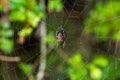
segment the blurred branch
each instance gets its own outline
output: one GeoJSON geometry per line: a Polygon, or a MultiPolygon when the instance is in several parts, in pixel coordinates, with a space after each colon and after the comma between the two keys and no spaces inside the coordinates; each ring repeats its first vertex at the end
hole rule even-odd
{"type": "MultiPolygon", "coordinates": [[[[44,72],[46,67],[46,61],[47,49],[47,45],[45,41],[44,40],[46,37],[47,30],[46,29],[46,22],[45,18],[43,19],[42,19],[40,24],[39,25],[40,29],[40,33],[41,41],[40,39],[41,44],[40,49],[41,47],[40,52],[41,52],[40,56],[41,54],[40,58],[40,62],[39,60],[40,65],[39,66],[39,70],[37,74],[37,80],[42,80],[44,76],[44,72]]],[[[43,10],[43,13],[45,13],[45,0],[40,0],[40,4],[43,10]]]]}
{"type": "Polygon", "coordinates": [[[43,76],[44,78],[44,73],[46,66],[46,59],[47,51],[46,42],[44,40],[46,36],[46,23],[42,20],[40,25],[41,29],[40,28],[41,32],[40,30],[41,40],[41,48],[40,46],[41,50],[41,51],[39,63],[40,63],[39,67],[39,71],[37,75],[37,80],[42,80],[43,76]]]}
{"type": "Polygon", "coordinates": [[[16,62],[20,61],[20,57],[13,57],[2,55],[0,55],[0,60],[3,61],[12,62],[16,62]]]}

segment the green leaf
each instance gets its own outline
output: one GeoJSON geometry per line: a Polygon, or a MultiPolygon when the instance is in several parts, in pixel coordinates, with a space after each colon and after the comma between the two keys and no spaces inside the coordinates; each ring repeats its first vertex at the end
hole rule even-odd
{"type": "Polygon", "coordinates": [[[113,33],[113,39],[116,41],[120,41],[120,32],[117,33],[117,31],[114,35],[113,33]]]}
{"type": "Polygon", "coordinates": [[[41,17],[37,16],[34,12],[30,11],[27,12],[28,20],[29,22],[32,26],[33,27],[35,28],[37,25],[41,17]]]}
{"type": "Polygon", "coordinates": [[[25,7],[29,5],[25,3],[27,3],[27,0],[18,0],[20,1],[16,0],[11,0],[9,1],[10,9],[14,11],[15,10],[19,10],[20,7],[24,7],[26,8],[28,7],[25,7]]]}
{"type": "Polygon", "coordinates": [[[4,7],[3,5],[0,5],[0,11],[2,11],[4,7]]]}
{"type": "Polygon", "coordinates": [[[19,68],[23,71],[25,75],[28,75],[32,70],[32,65],[31,64],[21,63],[23,62],[19,63],[19,68]]]}
{"type": "Polygon", "coordinates": [[[63,8],[62,2],[60,1],[59,1],[56,6],[55,8],[57,12],[60,12],[63,8]]]}
{"type": "Polygon", "coordinates": [[[5,52],[7,54],[9,54],[13,49],[13,41],[8,39],[2,39],[1,42],[1,50],[5,52]]]}
{"type": "Polygon", "coordinates": [[[72,67],[76,67],[78,64],[80,66],[82,64],[82,60],[81,56],[79,52],[76,52],[76,53],[73,57],[69,59],[69,62],[72,67]]]}
{"type": "Polygon", "coordinates": [[[105,57],[101,56],[99,56],[95,57],[95,59],[93,60],[93,64],[97,65],[101,67],[106,67],[108,65],[108,61],[105,57]]]}
{"type": "Polygon", "coordinates": [[[112,40],[116,41],[119,40],[120,40],[119,34],[118,34],[120,29],[119,24],[120,20],[119,17],[120,13],[120,9],[119,7],[120,1],[118,0],[113,0],[112,3],[112,8],[111,6],[111,2],[107,2],[103,4],[104,3],[97,3],[97,4],[94,9],[90,12],[89,16],[85,21],[85,25],[86,25],[85,29],[85,33],[88,35],[89,34],[95,34],[99,40],[99,41],[103,41],[108,40],[111,36],[112,40]],[[112,9],[112,10],[110,9],[111,7],[112,9]]]}
{"type": "Polygon", "coordinates": [[[102,77],[102,70],[94,65],[92,63],[90,66],[90,75],[93,80],[100,80],[102,77]]]}
{"type": "Polygon", "coordinates": [[[54,11],[54,10],[58,12],[60,12],[63,8],[62,1],[60,0],[50,0],[48,4],[48,8],[49,10],[54,11]]]}
{"type": "Polygon", "coordinates": [[[14,36],[13,35],[13,31],[9,29],[10,30],[6,30],[2,32],[4,33],[2,35],[7,38],[14,36]]]}
{"type": "Polygon", "coordinates": [[[26,21],[27,18],[25,9],[24,8],[20,8],[20,11],[19,9],[11,12],[10,15],[10,19],[13,21],[26,21]]]}
{"type": "Polygon", "coordinates": [[[4,23],[3,24],[3,28],[8,29],[10,27],[10,23],[6,22],[4,23]]]}
{"type": "Polygon", "coordinates": [[[69,63],[70,67],[68,69],[68,75],[70,76],[71,80],[79,80],[84,78],[85,76],[86,78],[87,73],[87,69],[86,65],[82,60],[79,52],[76,52],[74,56],[73,57],[69,59],[69,63]]]}
{"type": "Polygon", "coordinates": [[[52,32],[48,34],[44,41],[48,43],[55,43],[55,41],[54,32],[53,34],[52,32]]]}
{"type": "Polygon", "coordinates": [[[50,2],[49,0],[48,9],[50,10],[54,10],[55,4],[55,0],[51,0],[50,2]]]}
{"type": "Polygon", "coordinates": [[[27,28],[26,27],[22,29],[19,33],[19,35],[25,36],[26,37],[30,35],[32,33],[33,29],[31,27],[27,28]]]}

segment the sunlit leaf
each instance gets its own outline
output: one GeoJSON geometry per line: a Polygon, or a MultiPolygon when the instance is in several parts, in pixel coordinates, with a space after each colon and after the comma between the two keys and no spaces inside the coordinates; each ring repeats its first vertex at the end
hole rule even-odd
{"type": "Polygon", "coordinates": [[[116,33],[113,35],[113,39],[116,41],[119,41],[120,39],[120,32],[116,33]]]}
{"type": "Polygon", "coordinates": [[[26,16],[26,12],[24,11],[13,11],[12,13],[11,11],[10,18],[11,20],[16,21],[25,21],[27,19],[26,16]]]}
{"type": "Polygon", "coordinates": [[[4,5],[0,5],[0,11],[2,11],[4,7],[2,6],[4,5]]]}
{"type": "Polygon", "coordinates": [[[95,57],[95,59],[93,61],[94,64],[99,66],[102,67],[106,67],[108,65],[108,61],[107,58],[106,58],[102,56],[99,56],[95,57]]]}
{"type": "Polygon", "coordinates": [[[29,28],[26,27],[22,29],[19,33],[19,35],[25,36],[25,37],[31,34],[33,30],[33,29],[29,27],[29,28]]]}
{"type": "Polygon", "coordinates": [[[90,75],[92,79],[96,80],[100,80],[102,77],[102,70],[94,65],[91,64],[90,67],[90,75]]]}
{"type": "Polygon", "coordinates": [[[81,55],[77,52],[73,57],[69,59],[69,61],[70,65],[74,67],[79,66],[82,64],[82,60],[81,55]]]}
{"type": "Polygon", "coordinates": [[[48,9],[52,11],[54,11],[54,10],[58,12],[62,10],[63,8],[62,1],[60,0],[50,0],[48,5],[48,9]]]}
{"type": "Polygon", "coordinates": [[[32,65],[30,64],[23,63],[19,63],[19,67],[24,73],[24,74],[28,75],[32,70],[32,65]]]}
{"type": "Polygon", "coordinates": [[[45,39],[44,41],[48,42],[49,43],[55,43],[55,38],[54,33],[49,33],[45,39]]]}
{"type": "Polygon", "coordinates": [[[71,79],[72,80],[79,80],[85,77],[87,73],[87,70],[85,62],[84,64],[82,60],[79,52],[76,52],[74,56],[72,56],[72,59],[71,57],[69,61],[70,67],[68,69],[68,73],[71,79]]]}
{"type": "Polygon", "coordinates": [[[44,15],[42,15],[41,11],[37,16],[34,12],[28,11],[27,14],[29,23],[31,24],[33,28],[35,28],[40,20],[44,15]]]}
{"type": "Polygon", "coordinates": [[[1,42],[1,50],[5,52],[7,54],[9,54],[13,49],[13,41],[8,39],[2,39],[1,42]]]}

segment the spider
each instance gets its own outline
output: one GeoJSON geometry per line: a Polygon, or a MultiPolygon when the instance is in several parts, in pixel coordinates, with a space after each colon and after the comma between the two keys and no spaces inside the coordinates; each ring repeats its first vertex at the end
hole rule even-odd
{"type": "Polygon", "coordinates": [[[66,32],[62,26],[58,27],[58,28],[56,32],[56,37],[58,45],[58,47],[64,48],[65,46],[66,36],[67,36],[66,32]]]}

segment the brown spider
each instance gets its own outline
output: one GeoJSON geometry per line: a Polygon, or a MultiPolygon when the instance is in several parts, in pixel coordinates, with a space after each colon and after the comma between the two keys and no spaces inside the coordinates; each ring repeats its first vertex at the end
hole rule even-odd
{"type": "Polygon", "coordinates": [[[63,27],[58,27],[58,29],[56,33],[57,43],[58,41],[58,47],[60,47],[64,48],[65,46],[66,34],[65,29],[64,31],[63,27]]]}

